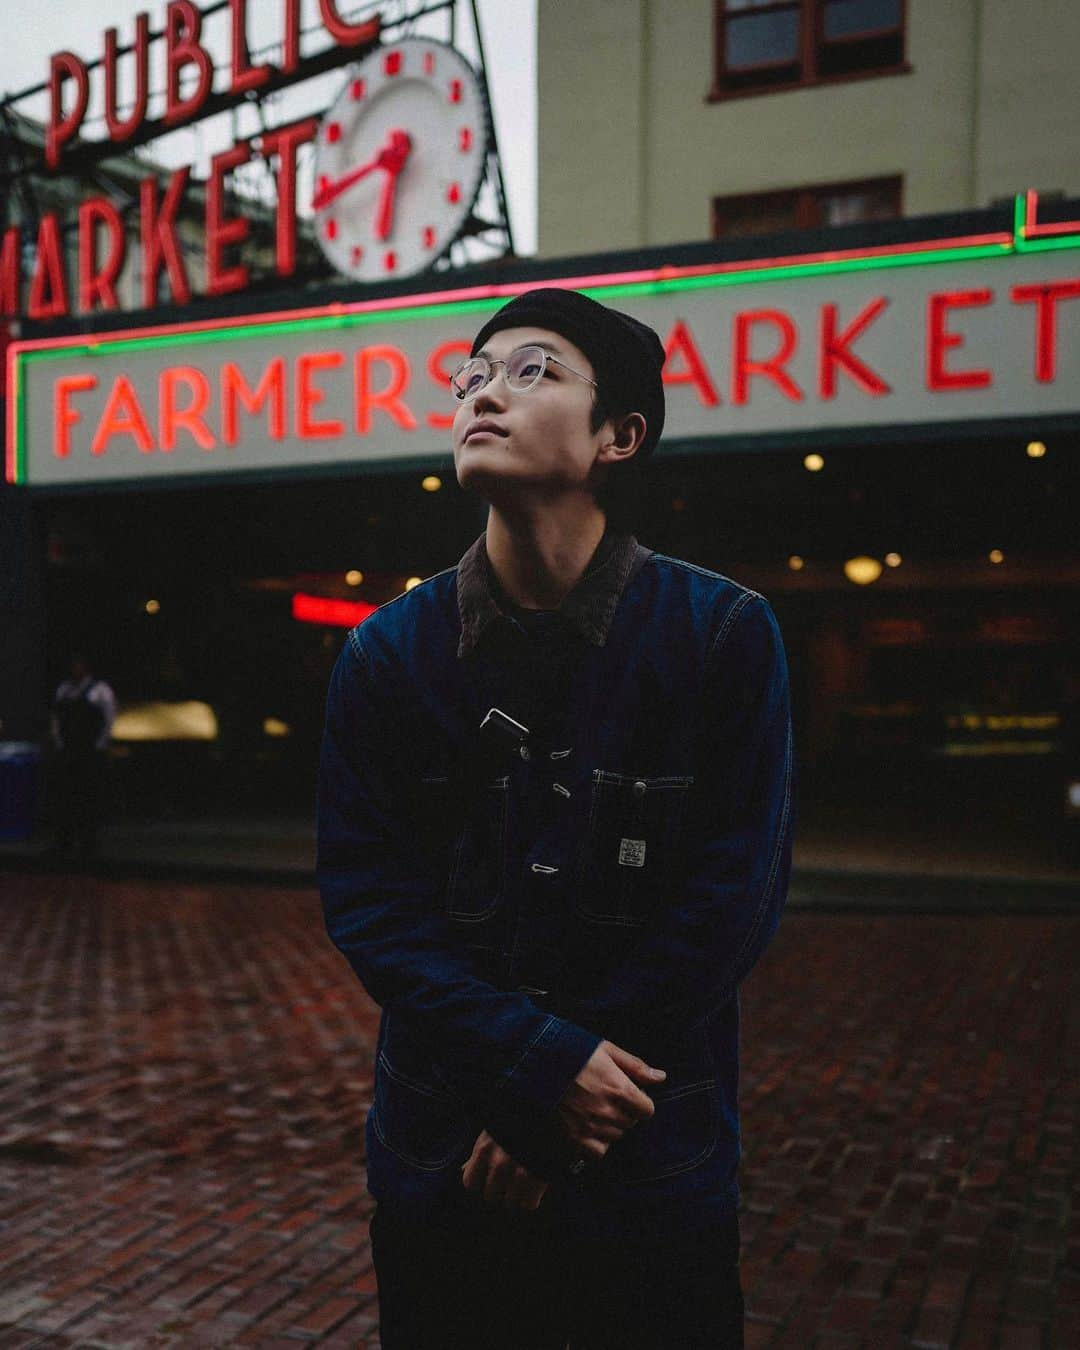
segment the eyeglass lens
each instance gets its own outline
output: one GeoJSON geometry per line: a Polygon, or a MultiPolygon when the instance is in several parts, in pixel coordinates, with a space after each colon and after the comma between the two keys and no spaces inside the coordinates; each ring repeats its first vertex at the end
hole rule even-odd
{"type": "Polygon", "coordinates": [[[542,376],[546,367],[546,354],[542,348],[535,346],[526,346],[513,351],[505,362],[490,362],[487,358],[477,357],[467,361],[455,375],[452,381],[455,393],[462,399],[474,396],[492,379],[495,366],[504,365],[506,384],[514,391],[523,392],[532,388],[542,376]]]}

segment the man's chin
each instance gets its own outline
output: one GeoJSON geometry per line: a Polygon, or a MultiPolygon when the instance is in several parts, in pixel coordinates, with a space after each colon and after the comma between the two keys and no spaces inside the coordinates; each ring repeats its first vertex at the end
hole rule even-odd
{"type": "Polygon", "coordinates": [[[475,494],[494,504],[506,500],[513,500],[528,482],[513,474],[507,474],[503,468],[479,462],[460,464],[457,474],[459,486],[465,491],[475,494]]]}

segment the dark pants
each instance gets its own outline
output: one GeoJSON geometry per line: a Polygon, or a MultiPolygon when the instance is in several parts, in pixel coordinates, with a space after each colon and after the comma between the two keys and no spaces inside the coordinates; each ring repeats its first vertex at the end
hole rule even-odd
{"type": "Polygon", "coordinates": [[[52,784],[56,841],[61,851],[70,852],[76,849],[86,855],[96,853],[101,822],[104,812],[104,796],[106,788],[106,751],[87,750],[78,752],[61,751],[55,760],[52,784]]]}
{"type": "Polygon", "coordinates": [[[385,1203],[378,1204],[371,1223],[372,1250],[379,1290],[381,1346],[386,1350],[564,1350],[621,1350],[741,1350],[743,1343],[743,1302],[738,1269],[739,1232],[737,1215],[707,1229],[646,1242],[632,1237],[603,1243],[585,1242],[557,1229],[542,1206],[538,1212],[509,1215],[476,1201],[423,1221],[400,1215],[385,1203]]]}

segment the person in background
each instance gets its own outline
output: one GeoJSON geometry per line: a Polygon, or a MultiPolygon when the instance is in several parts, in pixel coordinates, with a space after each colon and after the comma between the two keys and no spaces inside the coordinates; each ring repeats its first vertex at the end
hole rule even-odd
{"type": "Polygon", "coordinates": [[[95,675],[85,653],[77,651],[71,654],[68,676],[57,687],[52,706],[52,736],[57,753],[54,777],[54,804],[57,852],[63,856],[93,857],[97,854],[104,799],[107,750],[116,711],[115,693],[106,682],[95,675]]]}

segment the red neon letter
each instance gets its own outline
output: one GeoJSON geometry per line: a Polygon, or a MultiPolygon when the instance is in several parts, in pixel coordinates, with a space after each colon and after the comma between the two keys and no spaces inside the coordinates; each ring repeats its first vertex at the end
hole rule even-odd
{"type": "Polygon", "coordinates": [[[300,34],[300,0],[286,0],[285,9],[282,71],[290,73],[295,71],[299,62],[300,34]]]}
{"type": "Polygon", "coordinates": [[[946,327],[949,311],[953,308],[984,306],[992,301],[993,293],[990,288],[971,291],[934,293],[929,298],[927,361],[927,386],[930,390],[969,389],[987,387],[993,382],[990,369],[975,369],[966,371],[950,372],[945,369],[945,354],[950,349],[963,346],[965,339],[961,334],[950,332],[946,327]]]}
{"type": "Polygon", "coordinates": [[[270,362],[254,391],[250,388],[238,366],[231,362],[224,363],[221,370],[222,438],[226,445],[233,446],[237,443],[238,433],[237,403],[241,402],[247,412],[257,415],[269,401],[270,405],[269,436],[279,441],[285,436],[285,369],[283,357],[275,357],[270,362]]]}
{"type": "Polygon", "coordinates": [[[350,24],[343,21],[337,11],[334,0],[319,0],[320,16],[325,29],[339,46],[351,46],[374,41],[380,32],[381,21],[378,16],[358,24],[350,24]]]}
{"type": "MultiPolygon", "coordinates": [[[[454,372],[468,357],[471,350],[471,343],[464,340],[450,340],[439,345],[429,353],[427,364],[427,373],[436,385],[449,397],[453,397],[449,387],[450,378],[454,372]],[[449,365],[444,367],[444,361],[450,358],[449,365]]],[[[437,429],[450,429],[454,420],[454,413],[439,413],[429,412],[426,418],[428,425],[437,429]]]]}
{"type": "Polygon", "coordinates": [[[152,452],[154,448],[151,432],[133,387],[127,377],[122,375],[117,378],[111,391],[91,445],[91,454],[98,455],[105,453],[113,436],[128,433],[134,437],[137,448],[144,453],[152,452]]]}
{"type": "Polygon", "coordinates": [[[50,212],[42,216],[39,227],[35,265],[32,277],[27,311],[31,318],[46,319],[58,317],[68,312],[69,306],[59,222],[55,214],[50,212]]]}
{"type": "Polygon", "coordinates": [[[121,142],[130,137],[145,118],[148,93],[148,68],[149,22],[146,12],[136,14],[134,52],[136,91],[132,111],[126,119],[120,119],[117,114],[117,30],[111,27],[105,31],[105,53],[104,57],[105,89],[104,111],[109,137],[113,142],[121,142]]]}
{"type": "Polygon", "coordinates": [[[20,312],[21,253],[20,228],[14,225],[7,228],[4,232],[0,249],[0,315],[13,316],[20,312]]]}
{"type": "Polygon", "coordinates": [[[318,119],[310,118],[274,130],[261,138],[261,152],[264,158],[276,153],[280,156],[277,177],[276,270],[282,276],[292,275],[295,270],[296,210],[296,152],[298,147],[314,138],[318,128],[318,119]]]}
{"type": "Polygon", "coordinates": [[[190,172],[189,167],[183,167],[172,174],[159,211],[157,201],[157,180],[155,176],[143,179],[140,184],[140,223],[143,258],[143,301],[146,308],[158,304],[158,280],[163,258],[167,268],[173,299],[178,303],[190,302],[191,292],[175,232],[175,218],[190,172]]]}
{"type": "Polygon", "coordinates": [[[345,358],[342,352],[324,352],[300,355],[297,360],[297,389],[296,434],[302,438],[329,438],[343,436],[345,429],[344,421],[336,419],[317,421],[310,416],[311,410],[325,398],[325,391],[314,387],[311,382],[311,374],[317,370],[338,368],[344,364],[345,358]]]}
{"type": "Polygon", "coordinates": [[[82,414],[70,406],[68,399],[70,394],[96,389],[98,381],[94,375],[77,375],[58,378],[54,385],[54,455],[58,458],[67,458],[70,453],[70,427],[81,421],[82,414]]]}
{"type": "Polygon", "coordinates": [[[857,385],[869,394],[876,396],[891,393],[890,386],[875,372],[849,350],[850,346],[887,306],[888,301],[884,296],[871,301],[844,330],[837,332],[838,305],[830,303],[823,306],[821,318],[821,335],[819,359],[819,388],[822,399],[830,399],[836,396],[838,368],[842,368],[857,385]]]}
{"type": "Polygon", "coordinates": [[[78,301],[80,311],[91,311],[99,300],[105,309],[117,309],[119,305],[115,290],[115,282],[123,264],[126,248],[126,239],[120,214],[109,199],[101,197],[86,200],[80,204],[78,216],[78,301]],[[108,239],[108,256],[99,270],[97,262],[97,229],[99,224],[104,225],[108,239]]]}
{"type": "Polygon", "coordinates": [[[756,374],[771,379],[789,400],[802,401],[804,394],[783,368],[794,352],[797,340],[797,329],[790,316],[781,310],[766,309],[736,314],[735,322],[735,355],[733,377],[733,403],[745,404],[749,397],[749,377],[756,374]],[[752,326],[761,323],[770,324],[779,330],[781,342],[779,352],[764,360],[752,360],[750,355],[752,326]]]}
{"type": "Polygon", "coordinates": [[[176,446],[176,431],[182,428],[190,433],[195,443],[205,450],[213,449],[215,445],[214,437],[202,417],[209,402],[210,394],[209,382],[201,370],[193,367],[181,366],[164,369],[159,378],[159,431],[161,450],[171,452],[176,446]],[[179,383],[185,384],[191,396],[187,408],[176,407],[176,388],[179,383]]]}
{"type": "Polygon", "coordinates": [[[230,94],[237,95],[261,86],[269,79],[273,69],[268,63],[252,68],[248,63],[249,54],[246,33],[246,0],[229,0],[231,15],[232,39],[232,53],[230,94]]]}
{"type": "Polygon", "coordinates": [[[681,319],[676,321],[665,345],[665,361],[662,373],[663,385],[692,385],[699,400],[706,408],[716,406],[720,399],[688,325],[681,319]],[[671,363],[681,355],[686,367],[681,370],[670,369],[671,363]]]}
{"type": "Polygon", "coordinates": [[[169,0],[166,16],[166,106],[164,118],[166,126],[174,126],[180,122],[194,117],[205,101],[211,89],[213,70],[211,59],[199,42],[202,14],[190,0],[169,0]],[[187,65],[194,65],[199,71],[196,89],[185,99],[180,99],[180,70],[187,65]]]}
{"type": "Polygon", "coordinates": [[[1034,303],[1036,307],[1036,336],[1035,377],[1038,382],[1052,382],[1056,377],[1056,354],[1057,342],[1056,305],[1058,300],[1080,298],[1080,278],[1066,281],[1013,286],[1009,295],[1014,303],[1034,303]]]}
{"type": "Polygon", "coordinates": [[[222,195],[224,177],[235,167],[250,160],[249,146],[245,143],[238,143],[229,149],[212,157],[206,200],[206,240],[207,270],[206,293],[212,295],[219,295],[244,288],[248,280],[248,267],[241,261],[226,269],[222,264],[222,255],[226,247],[243,241],[248,235],[249,223],[246,217],[225,218],[223,214],[222,195]]]}
{"type": "Polygon", "coordinates": [[[371,431],[372,409],[379,408],[403,429],[412,430],[417,426],[416,419],[400,397],[409,384],[411,373],[405,353],[391,345],[377,345],[360,349],[356,354],[356,431],[363,436],[371,431]],[[385,389],[378,391],[371,390],[371,368],[377,362],[385,362],[390,368],[390,381],[385,389]]]}
{"type": "Polygon", "coordinates": [[[53,55],[50,64],[49,90],[50,94],[50,115],[46,130],[45,153],[46,163],[51,169],[58,166],[64,145],[70,140],[80,126],[87,107],[89,91],[89,79],[87,69],[81,60],[70,52],[63,51],[53,55]],[[75,103],[65,116],[63,112],[63,85],[69,79],[75,80],[76,89],[75,103]]]}

